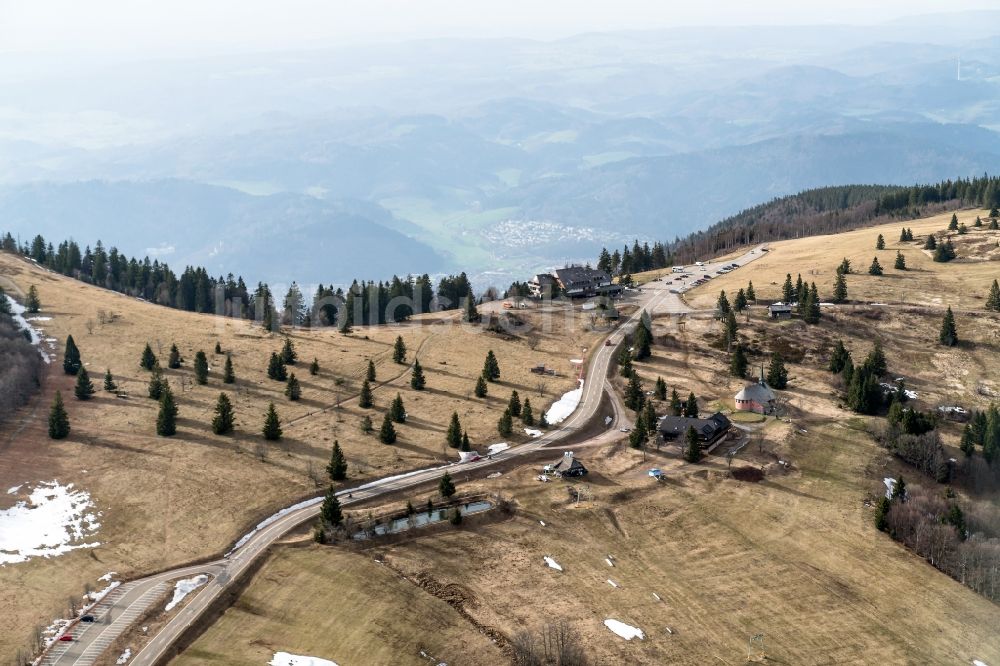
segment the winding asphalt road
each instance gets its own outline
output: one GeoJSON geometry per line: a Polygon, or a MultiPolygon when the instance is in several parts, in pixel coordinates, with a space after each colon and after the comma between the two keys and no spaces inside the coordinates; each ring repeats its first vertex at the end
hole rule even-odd
{"type": "MultiPolygon", "coordinates": [[[[224,558],[204,564],[180,568],[122,584],[126,592],[116,596],[100,614],[94,624],[77,624],[70,632],[76,640],[55,646],[42,663],[63,666],[92,664],[99,654],[127,629],[128,625],[143,613],[168,589],[166,582],[208,573],[211,577],[208,583],[190,594],[187,602],[129,663],[139,666],[153,666],[161,661],[181,634],[199,618],[225,589],[287,532],[316,518],[322,498],[316,498],[307,505],[288,511],[251,535],[242,546],[224,558]]],[[[598,381],[584,381],[583,395],[579,406],[559,427],[532,441],[508,450],[497,456],[459,465],[453,464],[421,470],[401,477],[391,477],[337,492],[344,507],[380,496],[436,481],[446,468],[464,473],[488,467],[502,461],[532,453],[566,438],[588,424],[599,408],[604,391],[610,389],[610,384],[605,380],[617,346],[635,327],[643,310],[655,314],[678,314],[690,311],[678,294],[689,289],[703,272],[713,276],[723,265],[735,263],[741,266],[762,256],[762,245],[735,260],[693,268],[688,279],[669,275],[673,282],[655,281],[646,284],[638,291],[628,293],[639,309],[608,336],[611,344],[598,346],[592,353],[586,376],[598,381]]],[[[614,436],[613,429],[577,445],[614,436]]],[[[614,409],[616,417],[620,417],[619,409],[614,409]]]]}

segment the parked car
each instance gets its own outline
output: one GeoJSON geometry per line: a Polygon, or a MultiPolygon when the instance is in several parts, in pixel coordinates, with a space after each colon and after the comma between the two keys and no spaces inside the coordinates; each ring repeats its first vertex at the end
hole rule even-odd
{"type": "Polygon", "coordinates": [[[68,634],[63,634],[63,635],[59,637],[59,641],[68,642],[73,641],[74,639],[72,635],[68,634]]]}
{"type": "Polygon", "coordinates": [[[92,615],[88,614],[81,617],[79,621],[87,623],[92,623],[96,621],[95,617],[92,615]]]}

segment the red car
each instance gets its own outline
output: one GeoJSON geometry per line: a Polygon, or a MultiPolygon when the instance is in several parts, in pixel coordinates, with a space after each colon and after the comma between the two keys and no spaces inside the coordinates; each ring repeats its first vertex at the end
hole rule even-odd
{"type": "Polygon", "coordinates": [[[72,641],[74,640],[73,636],[68,634],[65,634],[59,637],[59,641],[72,641]]]}

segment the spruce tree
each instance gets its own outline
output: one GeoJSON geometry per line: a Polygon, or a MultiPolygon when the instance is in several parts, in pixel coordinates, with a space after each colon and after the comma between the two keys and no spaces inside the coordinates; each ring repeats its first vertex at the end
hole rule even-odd
{"type": "Polygon", "coordinates": [[[756,301],[756,296],[752,281],[750,281],[746,290],[746,297],[748,301],[756,301]]]}
{"type": "Polygon", "coordinates": [[[699,413],[697,399],[694,393],[690,392],[687,400],[684,406],[684,411],[683,416],[691,418],[698,418],[699,413]]]}
{"type": "Polygon", "coordinates": [[[221,344],[218,340],[215,345],[214,353],[217,355],[222,355],[223,351],[221,347],[221,344]]]}
{"type": "Polygon", "coordinates": [[[157,359],[151,348],[149,343],[147,342],[141,356],[140,362],[140,366],[147,371],[152,371],[153,367],[157,364],[157,359]]]}
{"type": "Polygon", "coordinates": [[[81,356],[79,350],[76,345],[72,335],[69,335],[66,341],[63,362],[64,372],[69,375],[76,375],[82,366],[81,356]]]}
{"type": "Polygon", "coordinates": [[[953,213],[953,214],[948,226],[948,230],[954,231],[958,229],[958,221],[957,214],[953,213]]]}
{"type": "Polygon", "coordinates": [[[61,393],[58,389],[54,397],[50,410],[48,422],[48,434],[50,439],[65,439],[69,434],[71,429],[68,415],[65,409],[61,393]]]}
{"type": "Polygon", "coordinates": [[[727,296],[724,290],[722,290],[717,300],[716,313],[718,317],[722,317],[731,311],[731,306],[727,296]]]}
{"type": "Polygon", "coordinates": [[[658,421],[655,408],[652,401],[647,401],[643,409],[641,418],[638,420],[643,423],[648,435],[656,432],[658,421]]]}
{"type": "Polygon", "coordinates": [[[629,446],[634,449],[642,449],[644,446],[648,437],[648,433],[646,427],[646,420],[641,416],[639,416],[636,421],[629,435],[629,446]]]}
{"type": "Polygon", "coordinates": [[[340,526],[343,521],[343,514],[341,506],[333,485],[331,484],[328,488],[321,506],[321,515],[323,522],[334,528],[340,526]]]}
{"type": "Polygon", "coordinates": [[[619,362],[621,363],[620,370],[620,375],[627,378],[632,376],[634,374],[634,370],[632,363],[631,355],[627,353],[627,349],[622,349],[626,354],[625,359],[619,362]]]}
{"type": "Polygon", "coordinates": [[[283,382],[287,380],[287,369],[282,357],[282,356],[277,353],[272,352],[269,362],[267,373],[269,378],[276,381],[281,381],[283,382]]]}
{"type": "Polygon", "coordinates": [[[964,426],[960,441],[960,449],[966,456],[968,458],[973,456],[975,451],[975,442],[971,425],[968,423],[964,426]]]}
{"type": "Polygon", "coordinates": [[[842,260],[836,271],[837,273],[845,275],[852,273],[852,269],[850,260],[845,257],[842,260]]]}
{"type": "Polygon", "coordinates": [[[227,384],[231,384],[235,382],[235,376],[232,362],[231,355],[227,353],[225,362],[224,366],[223,381],[227,384]]]}
{"type": "Polygon", "coordinates": [[[810,286],[804,310],[804,319],[807,324],[817,324],[822,315],[819,297],[815,281],[810,286]]]}
{"type": "Polygon", "coordinates": [[[399,392],[393,400],[390,405],[389,413],[393,421],[397,423],[406,423],[406,412],[403,401],[403,400],[399,392]]]}
{"type": "Polygon", "coordinates": [[[883,495],[879,499],[876,505],[875,521],[875,525],[878,530],[884,532],[888,530],[888,516],[891,506],[890,500],[883,495]]]}
{"type": "Polygon", "coordinates": [[[283,432],[280,424],[280,420],[273,401],[269,406],[265,416],[264,424],[262,429],[262,433],[265,440],[273,441],[281,439],[283,432]]]}
{"type": "Polygon", "coordinates": [[[85,367],[81,367],[77,374],[77,379],[74,390],[75,397],[80,400],[89,400],[95,392],[93,384],[89,378],[89,375],[85,367]]]}
{"type": "Polygon", "coordinates": [[[959,341],[955,320],[951,307],[949,305],[943,318],[941,329],[939,335],[939,343],[946,346],[956,346],[959,341]]]}
{"type": "Polygon", "coordinates": [[[781,390],[786,388],[788,377],[787,370],[784,364],[783,358],[779,352],[773,352],[766,376],[766,381],[769,386],[775,389],[781,390]]]}
{"type": "Polygon", "coordinates": [[[347,477],[347,464],[346,459],[340,446],[338,440],[335,440],[330,461],[326,468],[327,476],[333,481],[344,481],[347,477]]]}
{"type": "Polygon", "coordinates": [[[667,399],[667,386],[665,382],[662,377],[658,376],[655,383],[654,394],[657,400],[664,401],[667,399]]]}
{"type": "Polygon", "coordinates": [[[159,400],[162,394],[166,381],[162,375],[162,371],[157,363],[153,368],[148,386],[148,397],[155,400],[159,400]]]}
{"type": "Polygon", "coordinates": [[[978,228],[983,226],[982,223],[981,216],[977,215],[973,226],[978,228]]]}
{"type": "Polygon", "coordinates": [[[156,423],[156,435],[165,437],[172,436],[176,433],[176,419],[178,411],[172,392],[168,384],[164,382],[159,402],[159,411],[156,423]]]}
{"type": "Polygon", "coordinates": [[[904,227],[901,232],[900,237],[900,242],[904,242],[911,239],[908,238],[907,229],[904,227]]]}
{"type": "Polygon", "coordinates": [[[734,298],[732,309],[738,313],[742,313],[747,307],[747,298],[744,289],[740,288],[734,298]]]}
{"type": "Polygon", "coordinates": [[[896,479],[893,485],[891,493],[891,500],[896,501],[905,502],[906,498],[906,484],[901,474],[898,479],[896,479]]]}
{"type": "Polygon", "coordinates": [[[508,407],[513,417],[520,417],[522,407],[519,396],[517,391],[513,389],[509,400],[508,407]]]}
{"type": "Polygon", "coordinates": [[[206,353],[200,350],[195,354],[194,367],[195,377],[198,384],[203,385],[207,384],[208,374],[208,363],[206,353]]]}
{"type": "Polygon", "coordinates": [[[425,386],[425,378],[419,360],[415,360],[412,371],[410,383],[411,388],[418,391],[424,390],[425,386]]]}
{"type": "Polygon", "coordinates": [[[689,426],[686,432],[685,438],[686,446],[684,454],[684,460],[690,463],[695,463],[699,462],[702,456],[698,433],[693,426],[689,426]]]}
{"type": "Polygon", "coordinates": [[[393,361],[398,364],[403,364],[406,360],[407,351],[406,346],[401,336],[397,336],[393,349],[393,361]]]}
{"type": "Polygon", "coordinates": [[[996,218],[992,218],[989,227],[989,229],[994,231],[1000,229],[1000,224],[998,224],[998,220],[996,218]]]}
{"type": "Polygon", "coordinates": [[[731,311],[725,314],[723,336],[723,343],[727,348],[738,340],[737,334],[738,330],[738,325],[734,313],[731,311]]]}
{"type": "Polygon", "coordinates": [[[897,253],[894,264],[894,268],[898,270],[905,270],[907,269],[904,255],[899,251],[897,249],[897,253]]]}
{"type": "Polygon", "coordinates": [[[177,369],[181,367],[182,361],[177,344],[172,344],[168,356],[168,368],[173,369],[177,369]]]}
{"type": "Polygon", "coordinates": [[[966,225],[964,223],[960,224],[957,231],[958,235],[965,235],[968,233],[968,229],[966,225]]]}
{"type": "Polygon", "coordinates": [[[1000,284],[996,278],[992,284],[986,300],[985,307],[988,310],[996,311],[1000,312],[1000,284]]]}
{"type": "Polygon", "coordinates": [[[485,360],[482,374],[488,382],[496,382],[500,377],[500,368],[496,357],[493,351],[489,349],[485,360]]]}
{"type": "Polygon", "coordinates": [[[462,429],[457,412],[453,412],[450,421],[446,436],[446,442],[449,447],[457,450],[461,444],[462,429]]]}
{"type": "Polygon", "coordinates": [[[376,381],[376,369],[373,360],[369,359],[366,374],[366,379],[370,382],[376,381]]]}
{"type": "Polygon", "coordinates": [[[397,434],[390,415],[386,413],[383,419],[379,434],[379,439],[382,444],[392,444],[396,442],[397,434]]]}
{"type": "Polygon", "coordinates": [[[232,432],[234,425],[234,413],[231,401],[225,393],[220,393],[215,408],[215,414],[212,421],[212,429],[215,434],[220,435],[226,434],[232,432]]]}
{"type": "Polygon", "coordinates": [[[449,474],[445,472],[438,483],[439,494],[446,499],[452,497],[456,492],[456,488],[449,474]]]}
{"type": "Polygon", "coordinates": [[[310,365],[309,369],[310,375],[314,376],[318,375],[320,370],[320,366],[317,358],[314,358],[310,365]]]}
{"type": "Polygon", "coordinates": [[[883,270],[879,262],[877,257],[875,257],[868,271],[870,275],[875,276],[880,276],[883,274],[883,270]]]}
{"type": "Polygon", "coordinates": [[[876,250],[885,250],[885,242],[884,238],[882,234],[878,234],[876,245],[876,250]]]}
{"type": "Polygon", "coordinates": [[[626,386],[624,394],[624,403],[626,407],[634,411],[639,412],[642,408],[645,401],[645,395],[639,378],[638,373],[633,372],[626,386]]]}
{"type": "Polygon", "coordinates": [[[795,290],[790,273],[788,273],[782,288],[782,297],[784,303],[789,304],[795,300],[795,290]]]}
{"type": "Polygon", "coordinates": [[[287,380],[284,395],[291,401],[298,401],[301,396],[301,388],[300,383],[297,379],[294,372],[289,375],[287,380]]]}
{"type": "Polygon", "coordinates": [[[534,425],[534,417],[531,405],[530,398],[526,398],[522,406],[521,415],[521,419],[523,424],[530,427],[534,425]]]}
{"type": "Polygon", "coordinates": [[[513,429],[512,416],[508,407],[503,413],[498,421],[498,431],[501,437],[509,437],[512,433],[513,429]]]}
{"type": "Polygon", "coordinates": [[[836,374],[842,372],[850,357],[850,353],[844,345],[842,340],[838,339],[835,345],[828,367],[829,371],[836,374]]]}
{"type": "Polygon", "coordinates": [[[117,385],[114,380],[113,376],[110,369],[106,369],[103,387],[105,392],[113,392],[117,391],[117,385]]]}
{"type": "Polygon", "coordinates": [[[373,426],[371,418],[369,415],[365,415],[361,420],[360,425],[361,431],[365,434],[370,434],[373,430],[373,426]]]}
{"type": "Polygon", "coordinates": [[[676,389],[673,389],[671,393],[670,404],[670,410],[673,416],[681,416],[684,410],[684,404],[681,402],[680,397],[676,389]]]}
{"type": "Polygon", "coordinates": [[[370,408],[374,406],[373,394],[368,380],[366,378],[363,382],[359,398],[359,407],[366,409],[370,408]]]}
{"type": "Polygon", "coordinates": [[[937,245],[933,257],[933,261],[941,263],[948,262],[956,258],[957,256],[954,245],[950,239],[948,239],[937,245]]]}
{"type": "Polygon", "coordinates": [[[471,291],[466,299],[466,305],[462,320],[469,323],[477,323],[481,320],[481,316],[478,311],[473,297],[471,291]]]}
{"type": "Polygon", "coordinates": [[[928,236],[922,249],[929,250],[935,250],[937,246],[936,237],[932,234],[928,234],[928,236]]]}
{"type": "Polygon", "coordinates": [[[836,275],[832,300],[836,303],[842,303],[846,301],[848,297],[848,292],[845,274],[838,271],[836,275]]]}
{"type": "Polygon", "coordinates": [[[650,330],[641,320],[635,330],[633,338],[634,356],[634,360],[643,360],[651,356],[651,340],[652,336],[650,330]]]}
{"type": "Polygon", "coordinates": [[[476,378],[477,380],[475,385],[474,392],[475,396],[479,398],[483,398],[487,396],[488,392],[487,383],[484,378],[482,374],[476,378]]]}
{"type": "Polygon", "coordinates": [[[281,359],[285,365],[295,365],[297,358],[297,353],[294,348],[293,344],[289,337],[285,337],[284,343],[281,352],[281,359]]]}
{"type": "Polygon", "coordinates": [[[745,378],[747,371],[748,361],[742,345],[736,345],[735,350],[731,356],[730,367],[730,374],[735,377],[742,379],[745,378]]]}
{"type": "Polygon", "coordinates": [[[35,285],[31,285],[26,298],[25,305],[27,312],[34,315],[40,311],[41,305],[37,289],[35,285]]]}

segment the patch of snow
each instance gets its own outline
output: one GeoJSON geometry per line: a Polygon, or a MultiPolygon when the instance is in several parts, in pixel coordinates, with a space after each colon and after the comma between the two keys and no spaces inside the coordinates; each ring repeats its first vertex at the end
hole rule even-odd
{"type": "Polygon", "coordinates": [[[126,664],[132,656],[131,648],[126,648],[122,654],[118,658],[115,663],[119,665],[126,664]]]}
{"type": "Polygon", "coordinates": [[[96,533],[100,525],[97,519],[99,515],[90,510],[94,507],[89,492],[73,489],[73,483],[65,487],[53,481],[39,484],[32,491],[27,501],[19,501],[13,507],[0,511],[0,565],[23,562],[33,557],[47,557],[60,555],[75,549],[99,547],[100,542],[82,543],[84,539],[96,533]]]}
{"type": "Polygon", "coordinates": [[[573,364],[581,364],[585,361],[582,359],[570,359],[570,361],[569,362],[573,364]]]}
{"type": "Polygon", "coordinates": [[[165,611],[170,611],[180,603],[187,595],[208,582],[209,577],[205,573],[192,578],[180,580],[176,583],[173,598],[165,607],[165,611]]]}
{"type": "Polygon", "coordinates": [[[540,525],[545,528],[546,524],[543,520],[539,520],[540,525]]]}
{"type": "Polygon", "coordinates": [[[273,657],[268,663],[269,666],[338,666],[335,662],[317,657],[295,655],[285,652],[276,652],[273,657]]]}
{"type": "Polygon", "coordinates": [[[29,321],[49,321],[53,318],[46,316],[33,316],[31,317],[27,317],[26,320],[29,321]]]}
{"type": "Polygon", "coordinates": [[[611,567],[614,567],[614,564],[610,558],[605,558],[605,562],[611,567]]]}
{"type": "Polygon", "coordinates": [[[883,481],[887,489],[885,495],[886,499],[891,499],[892,494],[896,481],[896,480],[890,477],[885,477],[883,481]]]}
{"type": "Polygon", "coordinates": [[[544,556],[543,558],[546,564],[551,568],[555,569],[559,571],[563,571],[562,566],[557,563],[554,559],[548,556],[544,556]]]}
{"type": "Polygon", "coordinates": [[[40,346],[42,339],[41,332],[30,325],[24,316],[26,309],[23,305],[19,304],[8,295],[4,293],[4,297],[7,301],[14,320],[18,325],[20,329],[28,331],[31,344],[37,348],[45,363],[51,363],[51,358],[40,346]]]}
{"type": "Polygon", "coordinates": [[[7,494],[13,494],[17,493],[24,484],[20,484],[20,485],[12,487],[7,490],[7,494]]]}
{"type": "Polygon", "coordinates": [[[661,597],[656,593],[652,593],[652,597],[657,601],[662,601],[661,597]]]}
{"type": "Polygon", "coordinates": [[[526,434],[530,437],[535,438],[539,437],[543,434],[541,430],[529,428],[525,428],[524,430],[526,434]]]}
{"type": "Polygon", "coordinates": [[[495,455],[510,448],[509,444],[505,442],[493,444],[487,447],[487,451],[489,455],[495,455]]]}
{"type": "Polygon", "coordinates": [[[619,585],[612,580],[611,579],[607,579],[608,584],[615,588],[619,588],[619,585]]]}
{"type": "Polygon", "coordinates": [[[117,572],[109,572],[98,578],[98,581],[107,582],[111,581],[112,578],[117,575],[117,572]]]}
{"type": "Polygon", "coordinates": [[[491,479],[498,478],[502,476],[502,472],[494,472],[492,473],[487,475],[486,479],[491,479]]]}
{"type": "Polygon", "coordinates": [[[251,531],[239,539],[232,549],[226,553],[225,557],[229,557],[234,552],[240,548],[256,534],[260,530],[265,528],[286,514],[299,509],[321,503],[324,497],[317,497],[296,504],[281,510],[262,521],[251,531]]]}
{"type": "Polygon", "coordinates": [[[614,633],[626,640],[630,640],[634,638],[644,639],[644,634],[641,629],[637,628],[614,619],[606,619],[603,624],[614,633]]]}
{"type": "Polygon", "coordinates": [[[459,452],[460,458],[459,463],[473,462],[479,460],[483,457],[475,450],[470,451],[463,451],[459,452]]]}
{"type": "Polygon", "coordinates": [[[565,394],[549,408],[545,415],[547,423],[551,425],[555,425],[560,423],[570,416],[577,407],[582,399],[584,380],[580,379],[578,388],[565,394]]]}
{"type": "Polygon", "coordinates": [[[980,660],[977,659],[972,662],[973,666],[988,666],[986,663],[980,660]]]}

